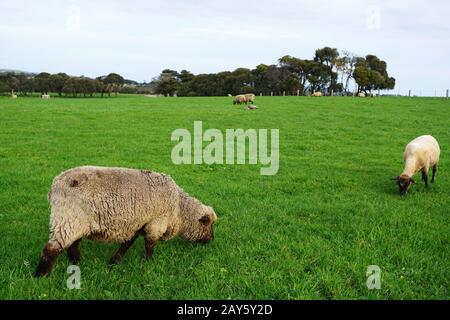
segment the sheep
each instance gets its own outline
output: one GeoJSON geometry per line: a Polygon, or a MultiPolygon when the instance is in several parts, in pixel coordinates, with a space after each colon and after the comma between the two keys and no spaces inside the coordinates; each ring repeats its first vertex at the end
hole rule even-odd
{"type": "Polygon", "coordinates": [[[15,94],[13,94],[12,93],[11,98],[16,99],[17,99],[17,95],[15,94]]]}
{"type": "Polygon", "coordinates": [[[246,103],[253,103],[255,99],[255,95],[251,93],[249,94],[245,94],[245,97],[246,103]]]}
{"type": "Polygon", "coordinates": [[[233,103],[234,104],[239,104],[246,103],[246,99],[245,95],[238,95],[234,98],[233,103]]]}
{"type": "Polygon", "coordinates": [[[366,97],[366,94],[364,92],[360,92],[359,94],[358,92],[358,97],[366,97]]]}
{"type": "Polygon", "coordinates": [[[313,92],[311,96],[316,97],[322,97],[323,93],[322,95],[322,92],[318,91],[319,92],[313,92]]]}
{"type": "Polygon", "coordinates": [[[406,195],[410,185],[416,183],[412,177],[420,170],[422,173],[422,178],[427,188],[428,186],[428,172],[431,166],[432,168],[432,178],[431,182],[434,183],[440,155],[440,148],[436,139],[430,135],[423,135],[412,140],[406,147],[404,153],[404,169],[401,175],[394,178],[399,186],[400,195],[406,195]]]}
{"type": "Polygon", "coordinates": [[[253,110],[258,109],[258,107],[252,104],[251,105],[247,105],[247,106],[243,108],[249,110],[253,110]]]}
{"type": "Polygon", "coordinates": [[[70,261],[75,265],[80,259],[79,243],[83,237],[102,242],[118,242],[122,244],[110,260],[110,264],[117,263],[140,234],[144,236],[147,259],[152,256],[154,246],[158,240],[168,240],[178,235],[193,243],[208,243],[213,237],[213,224],[217,221],[217,216],[213,209],[185,193],[173,180],[170,176],[152,171],[122,168],[84,166],[67,170],[54,178],[48,197],[51,207],[49,240],[42,251],[40,260],[35,273],[36,277],[49,276],[59,254],[66,250],[70,261]]]}
{"type": "Polygon", "coordinates": [[[43,99],[50,99],[50,95],[46,94],[44,94],[40,97],[43,99]]]}

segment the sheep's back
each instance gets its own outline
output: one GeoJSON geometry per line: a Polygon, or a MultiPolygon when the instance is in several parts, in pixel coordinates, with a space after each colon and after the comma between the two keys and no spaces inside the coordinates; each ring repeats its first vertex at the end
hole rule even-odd
{"type": "Polygon", "coordinates": [[[404,156],[405,161],[410,157],[414,157],[423,165],[427,164],[432,165],[439,163],[440,152],[440,148],[437,140],[433,136],[429,135],[425,135],[416,138],[409,143],[408,144],[405,149],[404,156]]]}
{"type": "MultiPolygon", "coordinates": [[[[49,199],[52,206],[56,207],[57,215],[59,207],[61,212],[68,207],[79,209],[80,214],[89,226],[94,238],[107,241],[119,241],[126,240],[132,237],[136,231],[144,225],[157,219],[168,220],[178,207],[178,188],[170,177],[159,173],[142,170],[120,168],[92,167],[88,166],[71,169],[62,173],[54,179],[49,199]]],[[[75,210],[70,210],[73,215],[75,210]]]]}

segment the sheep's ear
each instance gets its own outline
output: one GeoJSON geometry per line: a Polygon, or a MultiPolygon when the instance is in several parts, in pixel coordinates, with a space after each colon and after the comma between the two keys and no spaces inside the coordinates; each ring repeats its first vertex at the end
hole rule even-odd
{"type": "Polygon", "coordinates": [[[210,219],[208,215],[204,215],[206,216],[202,216],[199,220],[202,224],[207,225],[210,221],[210,219]]]}

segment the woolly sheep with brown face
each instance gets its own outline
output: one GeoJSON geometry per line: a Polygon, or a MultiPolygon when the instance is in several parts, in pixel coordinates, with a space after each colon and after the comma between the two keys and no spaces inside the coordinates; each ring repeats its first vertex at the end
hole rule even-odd
{"type": "Polygon", "coordinates": [[[59,254],[66,250],[71,262],[75,264],[80,260],[79,243],[84,237],[97,241],[122,243],[120,247],[110,260],[111,264],[117,263],[140,234],[144,237],[146,254],[149,259],[152,255],[155,244],[160,240],[168,240],[178,235],[193,243],[208,243],[213,237],[213,226],[217,219],[216,214],[212,208],[203,204],[183,191],[169,176],[155,172],[131,169],[86,166],[70,169],[60,174],[54,180],[48,197],[51,205],[50,228],[50,237],[42,252],[40,260],[35,273],[36,277],[49,275],[59,254]]]}

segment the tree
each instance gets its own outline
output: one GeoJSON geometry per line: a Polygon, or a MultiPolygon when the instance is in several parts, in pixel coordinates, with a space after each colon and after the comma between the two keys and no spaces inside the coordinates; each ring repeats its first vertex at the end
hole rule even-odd
{"type": "MultiPolygon", "coordinates": [[[[316,50],[315,54],[314,61],[326,66],[328,68],[322,68],[321,71],[328,70],[329,76],[328,75],[329,83],[328,88],[326,88],[329,91],[336,90],[337,74],[335,71],[335,68],[338,61],[339,56],[339,52],[337,48],[324,47],[324,48],[316,50]]],[[[324,88],[321,90],[325,89],[325,86],[324,88]]]]}
{"type": "Polygon", "coordinates": [[[331,67],[324,64],[317,62],[313,62],[315,63],[310,64],[309,68],[310,68],[308,75],[308,81],[310,85],[310,92],[321,91],[325,91],[329,85],[331,81],[332,74],[331,67]]]}
{"type": "Polygon", "coordinates": [[[156,88],[156,92],[160,94],[171,96],[175,95],[177,92],[179,88],[180,76],[177,71],[168,69],[164,69],[161,73],[158,78],[154,80],[157,84],[156,88]]]}
{"type": "Polygon", "coordinates": [[[267,87],[266,77],[269,66],[265,64],[259,64],[255,69],[251,71],[255,84],[255,90],[262,93],[266,94],[268,89],[267,88],[267,87]]]}
{"type": "Polygon", "coordinates": [[[20,87],[20,82],[16,75],[12,73],[7,73],[3,75],[2,75],[0,79],[0,86],[3,92],[7,92],[10,93],[14,91],[18,91],[20,87]]]}
{"type": "Polygon", "coordinates": [[[42,72],[35,76],[35,85],[36,85],[35,89],[42,94],[48,94],[48,93],[51,89],[51,87],[50,74],[46,72],[42,72]]]}
{"type": "Polygon", "coordinates": [[[51,90],[54,92],[58,93],[59,96],[61,96],[63,92],[63,88],[65,84],[66,81],[70,78],[67,74],[63,73],[56,73],[58,74],[54,74],[50,75],[50,80],[49,78],[51,90]]]}
{"type": "Polygon", "coordinates": [[[74,98],[80,90],[77,79],[74,77],[70,77],[65,83],[62,89],[62,91],[66,96],[71,94],[74,98]]]}
{"type": "Polygon", "coordinates": [[[182,70],[178,75],[179,80],[183,83],[186,83],[192,80],[195,76],[194,74],[186,70],[182,70]]]}
{"type": "Polygon", "coordinates": [[[364,58],[358,58],[355,67],[354,78],[358,86],[358,92],[364,91],[366,93],[369,91],[374,90],[393,89],[395,86],[395,79],[389,76],[387,72],[387,63],[374,55],[368,55],[364,58]]]}
{"type": "Polygon", "coordinates": [[[32,94],[35,90],[35,79],[32,77],[30,77],[23,75],[21,80],[20,81],[20,86],[19,91],[26,95],[29,93],[32,94]]]}
{"type": "Polygon", "coordinates": [[[231,92],[228,92],[234,95],[246,93],[250,92],[254,92],[254,86],[252,74],[251,70],[247,68],[238,68],[227,75],[228,86],[231,92]]]}
{"type": "Polygon", "coordinates": [[[104,92],[108,93],[109,97],[113,91],[117,96],[118,89],[124,85],[125,81],[123,77],[116,73],[111,73],[105,76],[98,77],[97,80],[101,81],[103,84],[102,97],[104,92]]]}
{"type": "Polygon", "coordinates": [[[336,61],[336,68],[339,74],[340,72],[341,74],[341,82],[343,86],[343,91],[347,94],[349,86],[350,81],[353,77],[354,72],[358,57],[354,54],[350,52],[346,51],[342,51],[342,57],[338,58],[336,61]]]}

